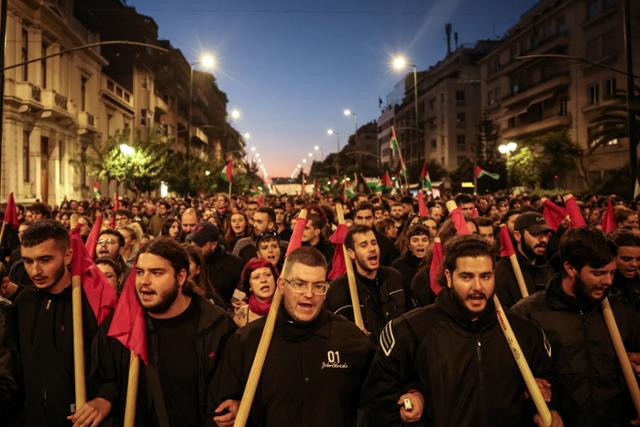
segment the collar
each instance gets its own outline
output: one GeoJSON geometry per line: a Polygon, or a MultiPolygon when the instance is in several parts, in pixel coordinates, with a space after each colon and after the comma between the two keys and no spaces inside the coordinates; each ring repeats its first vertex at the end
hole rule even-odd
{"type": "Polygon", "coordinates": [[[329,338],[330,332],[330,317],[328,311],[323,307],[316,319],[308,323],[301,323],[294,320],[285,309],[284,304],[281,304],[276,322],[276,329],[279,335],[288,341],[297,342],[307,341],[313,334],[325,338],[329,338]]]}
{"type": "Polygon", "coordinates": [[[546,299],[550,308],[556,310],[589,311],[598,308],[601,300],[596,301],[586,300],[584,298],[574,297],[567,294],[562,287],[562,274],[558,273],[552,278],[546,291],[546,299]]]}
{"type": "Polygon", "coordinates": [[[497,322],[495,308],[492,297],[488,300],[486,308],[479,316],[476,320],[472,320],[471,314],[460,303],[457,298],[453,295],[453,291],[449,288],[444,288],[436,298],[436,306],[458,325],[469,332],[476,333],[485,331],[494,326],[497,322]]]}

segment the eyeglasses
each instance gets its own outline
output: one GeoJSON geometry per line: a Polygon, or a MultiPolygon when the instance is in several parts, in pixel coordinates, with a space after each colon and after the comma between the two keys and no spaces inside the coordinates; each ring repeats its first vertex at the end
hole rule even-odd
{"type": "Polygon", "coordinates": [[[315,283],[306,282],[295,280],[290,281],[286,279],[282,279],[290,288],[294,293],[301,294],[307,293],[310,289],[313,294],[318,295],[325,295],[328,290],[329,284],[325,282],[315,283]]]}
{"type": "Polygon", "coordinates": [[[112,244],[116,244],[119,242],[115,239],[109,238],[105,239],[101,239],[97,241],[97,244],[103,245],[106,244],[110,245],[112,244]]]}

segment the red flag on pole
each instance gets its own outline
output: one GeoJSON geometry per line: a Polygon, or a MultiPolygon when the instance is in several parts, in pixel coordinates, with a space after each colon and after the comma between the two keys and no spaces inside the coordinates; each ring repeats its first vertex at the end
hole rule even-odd
{"type": "Polygon", "coordinates": [[[567,210],[559,206],[547,199],[544,203],[543,215],[549,227],[556,231],[562,222],[568,214],[567,210]]]}
{"type": "Polygon", "coordinates": [[[431,262],[429,271],[430,287],[432,291],[435,295],[439,294],[443,288],[438,280],[443,260],[442,245],[438,238],[433,245],[431,262]]]}
{"type": "Polygon", "coordinates": [[[500,249],[500,257],[509,257],[515,254],[515,250],[512,243],[510,235],[508,231],[507,227],[500,227],[499,235],[500,249]]]}
{"type": "Polygon", "coordinates": [[[287,251],[285,257],[287,256],[294,250],[301,246],[302,242],[302,236],[305,227],[307,223],[307,218],[296,218],[296,223],[290,239],[287,251]]]}
{"type": "Polygon", "coordinates": [[[455,225],[458,234],[463,235],[470,234],[466,221],[463,214],[459,207],[457,207],[450,212],[450,216],[455,225]]]}
{"type": "Polygon", "coordinates": [[[95,252],[97,244],[98,239],[102,228],[103,218],[102,213],[98,212],[94,223],[85,243],[86,248],[89,256],[92,260],[95,256],[95,252]]]}
{"type": "Polygon", "coordinates": [[[70,234],[71,246],[73,251],[71,268],[72,272],[72,276],[81,276],[82,288],[99,325],[116,306],[117,298],[115,290],[104,275],[97,267],[89,256],[80,236],[80,228],[76,227],[70,234]]]}
{"type": "Polygon", "coordinates": [[[346,266],[342,247],[343,247],[348,230],[348,227],[344,224],[339,224],[336,230],[329,238],[330,242],[335,245],[334,255],[332,261],[332,268],[328,275],[328,280],[333,280],[346,273],[346,266]]]}
{"type": "Polygon", "coordinates": [[[570,195],[565,197],[565,205],[569,214],[571,220],[571,224],[573,228],[578,228],[586,226],[586,223],[578,206],[575,197],[570,195]]]}
{"type": "Polygon", "coordinates": [[[604,233],[608,234],[614,232],[617,228],[614,218],[614,211],[610,198],[608,201],[607,207],[602,217],[601,226],[604,233]]]}
{"type": "Polygon", "coordinates": [[[428,216],[428,212],[425,204],[422,189],[420,189],[419,188],[417,197],[418,201],[418,212],[420,217],[424,217],[428,216]]]}
{"type": "Polygon", "coordinates": [[[135,286],[136,278],[136,271],[134,265],[125,284],[121,295],[115,310],[107,335],[116,339],[143,360],[145,364],[148,364],[148,357],[146,339],[146,324],[144,311],[137,298],[135,286]]]}
{"type": "Polygon", "coordinates": [[[4,213],[4,219],[3,217],[4,222],[12,226],[16,231],[19,225],[18,218],[17,210],[16,206],[13,191],[9,195],[4,213]]]}

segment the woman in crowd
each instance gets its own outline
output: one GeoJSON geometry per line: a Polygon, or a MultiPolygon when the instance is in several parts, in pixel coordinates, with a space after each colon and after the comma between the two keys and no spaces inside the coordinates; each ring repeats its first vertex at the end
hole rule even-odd
{"type": "Polygon", "coordinates": [[[185,244],[184,246],[189,256],[189,269],[188,282],[192,284],[193,288],[193,292],[208,300],[212,303],[220,306],[226,308],[227,304],[218,293],[213,285],[209,280],[208,276],[205,271],[205,268],[201,253],[198,247],[192,244],[185,244]]]}
{"type": "Polygon", "coordinates": [[[243,326],[266,315],[270,309],[271,303],[276,287],[276,283],[278,276],[276,269],[270,262],[263,259],[256,258],[252,258],[245,266],[242,272],[240,286],[244,292],[248,297],[247,301],[239,301],[234,303],[234,313],[233,318],[238,326],[243,326]]]}
{"type": "Polygon", "coordinates": [[[396,269],[402,274],[403,282],[403,287],[408,296],[410,295],[411,281],[417,272],[425,263],[430,245],[430,233],[427,227],[417,222],[408,229],[401,243],[401,249],[402,256],[393,261],[391,266],[396,269]]]}
{"type": "Polygon", "coordinates": [[[245,213],[241,211],[236,211],[230,215],[225,227],[227,230],[225,237],[226,247],[232,250],[239,239],[250,236],[252,231],[252,228],[245,213]]]}
{"type": "Polygon", "coordinates": [[[101,257],[96,259],[95,263],[98,268],[105,276],[116,291],[119,294],[121,290],[122,280],[122,272],[119,264],[109,257],[101,257]]]}
{"type": "Polygon", "coordinates": [[[165,219],[162,226],[161,232],[161,236],[169,237],[175,240],[180,241],[181,234],[182,232],[182,228],[180,220],[176,216],[172,216],[165,219]]]}
{"type": "Polygon", "coordinates": [[[256,239],[257,257],[265,260],[269,262],[279,271],[281,271],[284,260],[284,255],[280,247],[279,241],[279,237],[275,231],[268,231],[257,236],[256,239]]]}

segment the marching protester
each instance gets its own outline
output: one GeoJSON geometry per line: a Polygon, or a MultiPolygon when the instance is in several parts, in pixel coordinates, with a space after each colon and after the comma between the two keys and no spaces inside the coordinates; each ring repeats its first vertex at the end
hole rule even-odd
{"type": "Polygon", "coordinates": [[[404,236],[402,244],[403,246],[402,250],[403,256],[394,260],[391,266],[401,273],[403,284],[403,289],[411,289],[411,281],[421,266],[425,264],[428,253],[430,238],[429,230],[421,224],[417,224],[410,227],[404,236]]]}
{"type": "MultiPolygon", "coordinates": [[[[514,311],[535,321],[545,332],[551,343],[554,378],[553,398],[568,427],[612,426],[628,426],[637,416],[631,403],[628,390],[624,383],[617,359],[602,312],[601,303],[612,283],[616,267],[616,245],[601,232],[593,229],[579,228],[570,230],[560,240],[559,253],[563,271],[551,280],[546,290],[530,296],[514,306],[514,311]]],[[[636,367],[636,374],[640,373],[640,316],[631,307],[615,298],[611,298],[610,303],[627,350],[636,367]]]]}
{"type": "MultiPolygon", "coordinates": [[[[353,262],[365,329],[376,340],[387,322],[403,314],[411,308],[411,298],[408,291],[403,286],[401,274],[393,268],[381,266],[381,251],[374,231],[366,225],[354,225],[347,234],[345,244],[350,258],[353,262]]],[[[327,309],[337,314],[342,315],[353,321],[354,318],[350,295],[347,275],[343,274],[332,282],[326,298],[327,309]]]]}
{"type": "MultiPolygon", "coordinates": [[[[288,256],[285,270],[278,281],[278,292],[283,293],[283,301],[278,314],[274,334],[251,410],[249,424],[253,426],[355,426],[360,392],[374,348],[369,339],[351,322],[326,310],[324,304],[328,287],[326,280],[326,261],[320,252],[310,247],[302,247],[295,250],[288,256]]],[[[210,402],[214,415],[213,420],[219,427],[229,427],[233,425],[255,352],[265,323],[265,319],[259,319],[236,331],[226,346],[221,364],[217,370],[210,402]]]]}
{"type": "MultiPolygon", "coordinates": [[[[530,425],[533,419],[541,427],[543,422],[527,402],[524,383],[499,325],[492,299],[494,292],[494,262],[492,248],[485,240],[476,236],[468,235],[453,238],[447,245],[443,268],[449,288],[439,294],[434,305],[418,309],[389,322],[381,333],[379,347],[363,389],[362,398],[371,425],[397,426],[421,422],[425,426],[467,426],[486,425],[517,426],[530,425]]],[[[545,394],[549,397],[550,349],[542,331],[519,316],[507,315],[534,374],[547,390],[545,394]]],[[[553,411],[553,426],[562,426],[559,414],[553,411]]]]}
{"type": "Polygon", "coordinates": [[[633,307],[640,313],[640,236],[632,231],[624,229],[619,229],[611,236],[617,246],[616,261],[616,270],[610,292],[633,307]]]}
{"type": "Polygon", "coordinates": [[[385,266],[389,266],[399,255],[399,252],[391,239],[377,231],[374,227],[374,206],[368,202],[363,202],[354,207],[353,217],[355,225],[363,225],[371,228],[374,234],[380,250],[380,263],[385,266]]]}
{"type": "Polygon", "coordinates": [[[95,263],[98,268],[105,276],[116,291],[119,292],[121,288],[122,282],[122,271],[119,263],[118,263],[111,258],[106,256],[100,257],[95,260],[95,263]]]}
{"type": "Polygon", "coordinates": [[[125,246],[125,239],[122,233],[116,230],[109,229],[105,229],[100,232],[96,247],[95,256],[96,259],[100,257],[109,257],[119,264],[122,273],[122,277],[128,277],[128,275],[131,270],[131,265],[123,257],[122,253],[125,246]]]}
{"type": "MultiPolygon", "coordinates": [[[[185,249],[172,239],[158,238],[142,249],[138,255],[135,271],[135,292],[139,303],[143,310],[146,324],[146,341],[150,361],[141,368],[137,400],[136,426],[153,426],[204,425],[206,418],[206,392],[217,366],[224,343],[236,326],[224,310],[191,291],[187,279],[189,271],[189,257],[185,249]]],[[[117,340],[106,335],[113,319],[109,317],[101,327],[92,351],[92,363],[94,376],[99,378],[98,395],[110,404],[109,416],[120,426],[124,414],[130,351],[117,340]]]]}
{"type": "Polygon", "coordinates": [[[274,230],[272,230],[255,236],[257,251],[257,258],[263,259],[268,261],[280,271],[282,268],[284,260],[284,252],[281,248],[278,233],[274,230]]]}
{"type": "Polygon", "coordinates": [[[241,275],[240,285],[246,298],[234,304],[234,313],[233,318],[238,326],[243,326],[266,315],[270,308],[278,277],[278,274],[275,266],[267,260],[254,258],[245,265],[241,275]]]}
{"type": "MultiPolygon", "coordinates": [[[[529,295],[543,290],[553,275],[553,271],[546,259],[547,246],[551,233],[551,229],[547,224],[544,217],[536,212],[526,212],[519,215],[515,221],[513,236],[517,244],[516,254],[529,295]]],[[[503,258],[497,262],[495,274],[496,293],[505,307],[510,307],[523,297],[518,286],[512,265],[508,258],[503,258]]]]}
{"type": "Polygon", "coordinates": [[[164,220],[161,231],[160,235],[165,237],[169,237],[175,240],[180,241],[182,238],[182,225],[180,221],[177,217],[169,217],[164,220]]]}
{"type": "Polygon", "coordinates": [[[20,390],[19,381],[19,361],[17,345],[17,339],[15,333],[15,310],[10,301],[0,296],[0,417],[5,420],[9,420],[9,416],[19,402],[19,394],[20,390]]]}

